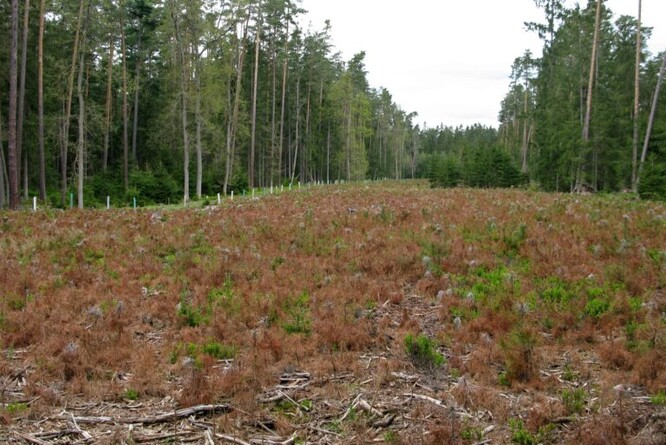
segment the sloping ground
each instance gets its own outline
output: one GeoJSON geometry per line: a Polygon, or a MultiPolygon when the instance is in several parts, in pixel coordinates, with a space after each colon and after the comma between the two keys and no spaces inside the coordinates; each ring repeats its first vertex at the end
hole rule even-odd
{"type": "Polygon", "coordinates": [[[220,206],[181,210],[48,211],[0,214],[0,317],[0,443],[410,443],[500,444],[504,443],[655,444],[666,443],[666,295],[666,208],[661,204],[637,202],[627,197],[575,196],[492,190],[431,190],[419,182],[384,183],[306,188],[288,193],[225,202],[220,206]]]}

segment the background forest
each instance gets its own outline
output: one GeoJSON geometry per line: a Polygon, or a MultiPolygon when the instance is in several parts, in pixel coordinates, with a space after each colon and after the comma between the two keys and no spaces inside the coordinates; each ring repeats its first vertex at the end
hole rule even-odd
{"type": "Polygon", "coordinates": [[[0,2],[1,34],[9,37],[0,50],[0,207],[18,207],[20,199],[36,196],[52,205],[67,206],[73,193],[79,207],[103,205],[109,195],[113,205],[127,205],[136,196],[139,205],[173,202],[298,182],[426,177],[439,186],[503,187],[530,184],[551,191],[593,190],[602,191],[636,190],[648,198],[666,198],[666,99],[658,87],[665,57],[647,52],[650,29],[640,28],[640,19],[624,16],[615,19],[601,0],[568,9],[558,0],[534,0],[544,11],[544,22],[525,24],[543,39],[542,58],[527,52],[514,61],[509,88],[499,112],[499,127],[420,126],[417,113],[403,110],[387,89],[369,86],[363,52],[343,61],[330,38],[328,24],[323,30],[302,30],[299,19],[305,12],[293,0],[32,0],[0,2]]]}

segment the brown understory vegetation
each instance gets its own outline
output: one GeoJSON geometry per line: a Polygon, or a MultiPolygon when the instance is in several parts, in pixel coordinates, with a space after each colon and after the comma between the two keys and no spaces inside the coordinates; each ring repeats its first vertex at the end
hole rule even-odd
{"type": "Polygon", "coordinates": [[[235,411],[207,419],[216,431],[247,439],[270,433],[284,441],[359,443],[380,438],[389,443],[658,443],[666,435],[666,207],[626,196],[574,196],[510,190],[430,190],[421,182],[379,183],[305,188],[288,193],[236,200],[207,208],[14,212],[0,213],[0,421],[8,425],[0,441],[21,443],[18,434],[74,405],[129,406],[134,402],[156,411],[223,402],[235,411]],[[406,351],[405,338],[422,339],[418,350],[406,351]]]}

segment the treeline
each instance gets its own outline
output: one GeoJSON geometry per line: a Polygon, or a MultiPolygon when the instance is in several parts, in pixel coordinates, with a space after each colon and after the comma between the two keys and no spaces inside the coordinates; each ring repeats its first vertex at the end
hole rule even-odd
{"type": "Polygon", "coordinates": [[[15,0],[0,3],[1,34],[12,37],[0,49],[0,78],[0,103],[9,113],[2,116],[0,183],[0,205],[7,205],[12,198],[36,195],[54,205],[68,205],[70,193],[76,194],[78,206],[100,204],[109,196],[120,206],[136,195],[141,203],[174,201],[299,181],[303,182],[412,177],[417,171],[419,128],[414,122],[415,113],[404,112],[386,89],[369,87],[363,52],[346,61],[333,49],[328,22],[323,30],[302,30],[298,19],[304,12],[294,0],[86,0],[44,1],[15,0]]]}
{"type": "MultiPolygon", "coordinates": [[[[641,28],[638,113],[634,113],[634,75],[638,20],[625,16],[611,23],[611,12],[602,6],[597,21],[596,0],[584,8],[566,9],[558,0],[534,0],[545,10],[546,24],[527,24],[545,39],[542,59],[527,53],[515,61],[509,90],[502,104],[499,129],[483,127],[419,127],[416,112],[405,112],[386,89],[369,86],[362,52],[344,61],[331,43],[329,23],[321,30],[302,29],[298,18],[304,14],[297,0],[38,0],[0,2],[0,33],[10,38],[0,48],[0,99],[0,207],[18,207],[20,199],[35,196],[52,205],[68,206],[71,193],[80,207],[103,204],[110,195],[114,205],[126,205],[136,196],[140,204],[198,199],[203,196],[301,182],[389,178],[430,177],[435,185],[512,186],[533,182],[548,190],[596,189],[612,191],[638,187],[639,160],[661,63],[644,49],[650,30],[641,28]]],[[[666,195],[664,99],[658,106],[640,184],[650,197],[666,195]]]]}
{"type": "Polygon", "coordinates": [[[502,102],[499,118],[501,123],[499,131],[500,143],[515,160],[522,172],[546,190],[569,191],[585,190],[600,191],[634,190],[650,198],[666,198],[666,98],[658,86],[663,72],[666,54],[652,55],[645,49],[651,30],[641,26],[639,13],[641,2],[635,2],[637,17],[622,16],[614,20],[611,12],[602,0],[591,0],[585,5],[566,8],[560,0],[534,0],[544,13],[544,23],[527,23],[526,27],[539,34],[543,42],[543,57],[535,58],[529,51],[514,61],[509,91],[502,102]]]}

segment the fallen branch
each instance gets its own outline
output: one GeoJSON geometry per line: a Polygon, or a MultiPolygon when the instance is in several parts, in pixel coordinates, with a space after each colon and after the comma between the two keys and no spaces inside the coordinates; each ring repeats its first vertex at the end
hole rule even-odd
{"type": "Polygon", "coordinates": [[[359,399],[356,405],[357,407],[363,411],[367,412],[369,414],[374,415],[378,417],[383,417],[383,413],[382,413],[378,410],[370,405],[367,401],[363,399],[359,399]]]}
{"type": "Polygon", "coordinates": [[[278,437],[272,438],[254,438],[250,440],[251,444],[264,445],[289,445],[293,444],[298,436],[296,432],[289,437],[285,440],[280,440],[282,439],[278,437]]]}
{"type": "Polygon", "coordinates": [[[163,423],[167,423],[192,416],[213,414],[217,412],[226,413],[232,410],[231,406],[224,404],[216,405],[200,405],[177,410],[173,412],[154,416],[134,418],[135,417],[125,418],[117,418],[104,416],[96,417],[86,417],[60,416],[59,419],[66,420],[72,419],[76,426],[76,422],[92,424],[143,424],[145,425],[163,423]]]}
{"type": "Polygon", "coordinates": [[[356,405],[361,398],[363,394],[359,394],[354,400],[344,414],[339,420],[339,422],[340,422],[344,421],[351,412],[356,406],[356,405]]]}
{"type": "Polygon", "coordinates": [[[415,398],[431,402],[439,406],[445,407],[445,405],[442,401],[425,395],[409,393],[404,393],[402,396],[415,398]]]}
{"type": "Polygon", "coordinates": [[[396,378],[412,383],[412,382],[416,382],[418,380],[418,376],[414,375],[410,375],[400,372],[391,372],[391,375],[396,378]]]}
{"type": "Polygon", "coordinates": [[[38,445],[48,445],[47,442],[41,440],[27,434],[21,433],[17,431],[13,431],[13,433],[17,436],[30,443],[38,445]]]}
{"type": "Polygon", "coordinates": [[[189,432],[178,432],[174,433],[167,433],[155,435],[135,435],[132,440],[136,443],[155,442],[163,441],[174,442],[178,437],[185,436],[191,436],[199,433],[189,432]]]}
{"type": "Polygon", "coordinates": [[[342,437],[342,435],[333,431],[332,431],[317,427],[313,425],[308,425],[308,428],[314,431],[322,433],[328,435],[333,435],[337,437],[342,437]]]}
{"type": "Polygon", "coordinates": [[[394,420],[396,418],[396,414],[387,414],[384,418],[376,421],[371,424],[373,428],[385,428],[389,426],[394,420]]]}
{"type": "Polygon", "coordinates": [[[216,438],[221,439],[225,441],[239,445],[253,445],[250,443],[234,437],[218,433],[216,433],[215,436],[216,438]]]}
{"type": "Polygon", "coordinates": [[[34,436],[38,438],[46,441],[59,438],[64,436],[73,435],[79,435],[82,433],[78,430],[74,429],[68,429],[66,430],[56,431],[50,432],[46,432],[34,433],[34,436]]]}

